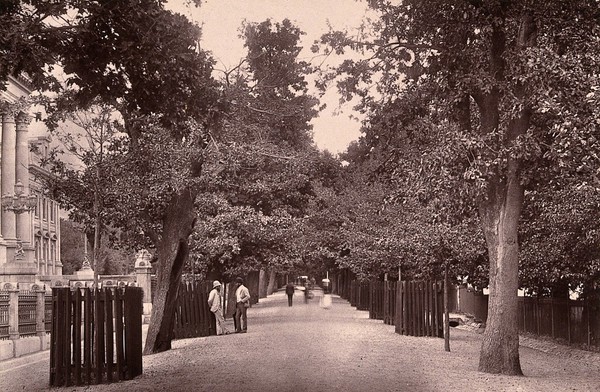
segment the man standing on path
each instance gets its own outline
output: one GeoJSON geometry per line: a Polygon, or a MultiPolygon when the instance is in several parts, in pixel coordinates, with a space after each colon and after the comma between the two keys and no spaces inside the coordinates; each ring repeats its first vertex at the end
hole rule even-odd
{"type": "Polygon", "coordinates": [[[211,312],[215,315],[216,323],[216,331],[217,335],[230,334],[225,325],[225,322],[222,311],[222,303],[221,296],[220,292],[221,284],[217,279],[213,283],[213,288],[209,294],[208,300],[208,304],[210,307],[211,312]]]}
{"type": "Polygon", "coordinates": [[[286,285],[286,293],[288,297],[288,304],[290,308],[292,306],[292,302],[293,296],[295,290],[295,286],[290,282],[286,285]]]}
{"type": "Polygon", "coordinates": [[[250,304],[250,296],[249,291],[243,284],[243,279],[240,277],[236,277],[236,282],[238,286],[235,293],[236,301],[236,311],[235,315],[236,325],[236,333],[247,333],[247,309],[250,304]]]}

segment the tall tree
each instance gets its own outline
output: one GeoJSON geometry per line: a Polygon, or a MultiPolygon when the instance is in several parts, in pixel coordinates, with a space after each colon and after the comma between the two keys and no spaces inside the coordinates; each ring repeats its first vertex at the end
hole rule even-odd
{"type": "Polygon", "coordinates": [[[183,264],[188,254],[188,242],[196,217],[193,206],[204,158],[203,151],[207,144],[207,133],[219,111],[216,83],[211,76],[213,61],[199,46],[200,28],[181,15],[166,11],[162,0],[66,1],[55,2],[10,2],[2,17],[10,23],[1,27],[10,33],[2,36],[2,75],[24,71],[31,72],[38,88],[68,89],[69,93],[60,95],[47,106],[49,127],[56,126],[63,112],[99,103],[109,105],[119,112],[122,137],[111,145],[113,155],[105,173],[106,186],[111,196],[106,205],[111,207],[109,223],[124,230],[139,245],[154,247],[158,264],[158,283],[152,317],[145,349],[146,354],[170,349],[175,299],[183,264]],[[57,84],[51,67],[62,69],[67,78],[65,84],[57,84]]]}
{"type": "Polygon", "coordinates": [[[327,161],[311,143],[310,121],[316,114],[315,106],[319,102],[307,92],[306,74],[311,70],[306,63],[298,59],[301,31],[288,20],[279,23],[268,20],[261,23],[245,23],[240,30],[249,53],[238,66],[225,72],[222,80],[229,111],[224,117],[223,128],[210,134],[215,142],[208,153],[204,191],[212,194],[199,199],[198,209],[208,211],[198,226],[194,238],[193,261],[202,266],[202,259],[210,259],[208,267],[213,273],[231,275],[237,273],[244,273],[261,268],[287,269],[295,251],[292,241],[283,241],[284,235],[291,235],[298,220],[302,218],[314,193],[314,184],[320,177],[316,164],[327,161]],[[215,192],[219,197],[220,203],[213,202],[215,192]]]}
{"type": "MultiPolygon", "coordinates": [[[[429,126],[438,131],[442,155],[435,171],[428,167],[426,173],[441,180],[452,178],[469,187],[460,187],[462,199],[476,204],[487,245],[489,261],[489,313],[480,356],[479,369],[484,372],[522,375],[518,346],[517,301],[519,259],[518,230],[526,187],[535,187],[538,182],[565,176],[592,179],[597,175],[592,168],[597,165],[598,142],[597,72],[600,35],[597,0],[535,2],[531,1],[466,0],[462,1],[404,1],[400,3],[382,0],[373,0],[368,3],[381,17],[371,25],[376,39],[364,44],[339,33],[332,32],[322,38],[340,52],[347,46],[370,52],[372,57],[356,62],[348,60],[337,70],[350,76],[339,85],[348,93],[365,97],[365,110],[387,110],[397,102],[407,101],[401,108],[406,108],[417,91],[424,101],[429,126]],[[378,95],[369,94],[360,84],[373,84],[377,76],[378,95]]],[[[394,129],[400,132],[410,130],[418,135],[423,122],[419,121],[410,128],[394,129]]]]}
{"type": "Polygon", "coordinates": [[[53,135],[57,137],[60,144],[51,150],[47,162],[42,163],[48,166],[54,175],[45,180],[54,197],[64,209],[70,211],[71,219],[86,226],[86,232],[92,232],[92,267],[98,274],[97,261],[103,232],[107,232],[104,204],[106,198],[105,158],[110,153],[106,147],[114,142],[116,131],[112,117],[114,109],[109,106],[93,105],[86,110],[81,110],[74,112],[60,112],[61,116],[64,121],[57,129],[53,129],[53,135]]]}

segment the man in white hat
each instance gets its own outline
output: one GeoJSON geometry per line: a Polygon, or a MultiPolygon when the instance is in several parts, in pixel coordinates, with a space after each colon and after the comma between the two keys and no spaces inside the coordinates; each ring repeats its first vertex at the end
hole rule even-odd
{"type": "Polygon", "coordinates": [[[226,327],[225,322],[222,311],[222,303],[221,296],[220,292],[221,284],[217,279],[213,283],[213,288],[209,294],[208,301],[208,305],[210,306],[210,310],[214,313],[216,321],[216,329],[217,335],[229,334],[230,333],[226,327]]]}

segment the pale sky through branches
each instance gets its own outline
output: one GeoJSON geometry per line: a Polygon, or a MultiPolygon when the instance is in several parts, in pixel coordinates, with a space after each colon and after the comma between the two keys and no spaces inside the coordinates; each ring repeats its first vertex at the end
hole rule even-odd
{"type": "MultiPolygon", "coordinates": [[[[314,41],[329,30],[328,23],[336,30],[351,29],[357,28],[365,15],[367,6],[364,1],[346,0],[204,0],[200,8],[188,7],[185,0],[171,0],[166,7],[187,16],[201,25],[203,30],[201,44],[203,49],[211,51],[216,61],[216,69],[230,69],[239,63],[246,53],[243,44],[243,40],[239,36],[239,29],[243,20],[259,23],[269,18],[275,23],[287,18],[306,33],[302,38],[303,50],[299,58],[317,66],[324,58],[316,57],[310,50],[314,41]]],[[[339,97],[334,87],[320,100],[328,106],[312,123],[315,143],[321,149],[326,149],[333,153],[343,152],[350,142],[360,137],[360,123],[356,120],[350,119],[350,115],[356,115],[350,105],[344,105],[340,114],[335,114],[339,109],[339,97]]],[[[312,82],[312,94],[318,96],[312,82]]]]}

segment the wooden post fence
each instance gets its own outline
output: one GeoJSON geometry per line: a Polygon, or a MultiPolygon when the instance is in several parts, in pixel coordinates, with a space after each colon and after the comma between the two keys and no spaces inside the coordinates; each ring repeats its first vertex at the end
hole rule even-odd
{"type": "Polygon", "coordinates": [[[208,289],[205,282],[191,282],[187,283],[181,283],[178,293],[175,313],[173,333],[173,338],[176,339],[216,335],[216,323],[208,305],[208,289]]]}
{"type": "Polygon", "coordinates": [[[390,325],[394,325],[395,321],[396,303],[396,292],[397,282],[391,281],[384,281],[384,294],[383,299],[384,303],[383,316],[384,323],[390,325]]]}
{"type": "Polygon", "coordinates": [[[405,281],[398,282],[396,288],[395,319],[394,323],[396,332],[403,335],[420,336],[443,337],[443,283],[431,281],[405,281]]]}
{"type": "Polygon", "coordinates": [[[107,383],[134,378],[142,373],[142,306],[143,290],[138,287],[115,288],[102,289],[78,288],[73,291],[68,288],[52,288],[52,325],[50,355],[50,371],[49,380],[50,386],[63,386],[107,383]]]}

